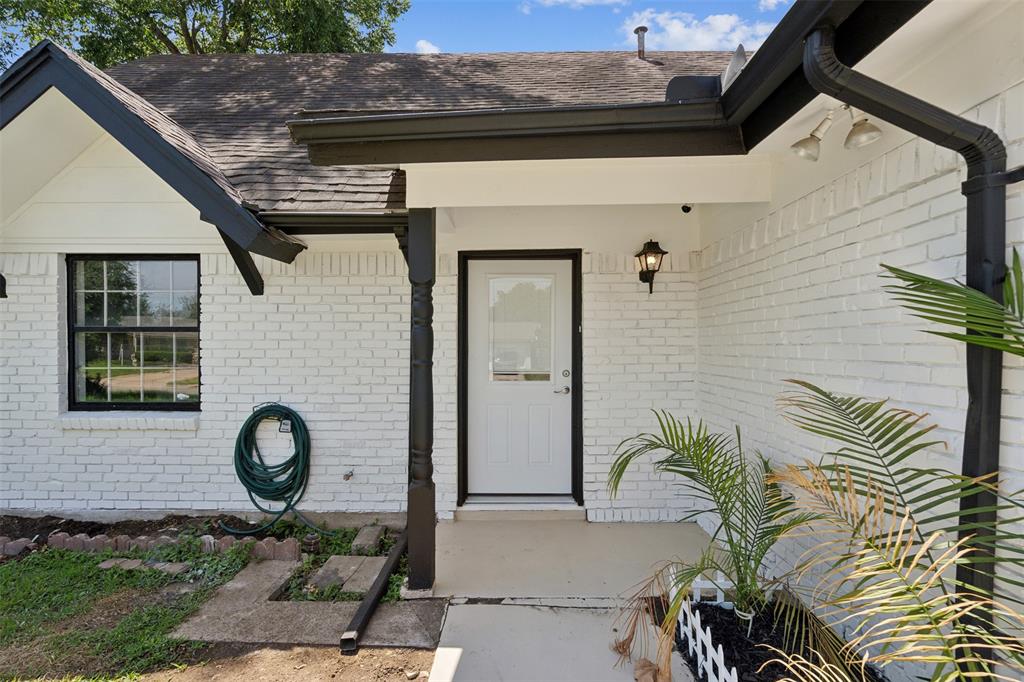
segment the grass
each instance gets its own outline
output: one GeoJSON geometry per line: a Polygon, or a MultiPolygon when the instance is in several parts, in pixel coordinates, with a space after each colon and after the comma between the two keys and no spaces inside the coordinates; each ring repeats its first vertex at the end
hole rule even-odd
{"type": "MultiPolygon", "coordinates": [[[[216,588],[231,578],[247,564],[252,547],[237,544],[224,554],[202,554],[198,537],[184,537],[181,544],[160,547],[145,553],[118,553],[145,559],[188,562],[191,569],[176,578],[154,570],[98,569],[98,565],[112,553],[92,554],[48,548],[17,561],[0,565],[0,660],[6,647],[17,645],[37,650],[35,660],[74,665],[81,661],[93,661],[98,668],[87,673],[125,676],[172,665],[184,659],[191,660],[204,645],[171,638],[170,633],[214,593],[216,588]],[[99,601],[121,592],[133,598],[131,605],[142,604],[111,624],[61,629],[62,622],[86,614],[99,601]],[[191,592],[167,595],[160,590],[177,579],[193,583],[191,592]]],[[[13,677],[12,671],[0,670],[0,678],[13,677]]],[[[43,674],[51,670],[30,670],[43,674]]]]}
{"type": "Polygon", "coordinates": [[[0,565],[0,647],[41,634],[44,624],[65,619],[84,612],[98,599],[119,590],[133,588],[153,589],[168,583],[171,579],[164,574],[154,571],[107,571],[96,568],[102,559],[92,555],[62,550],[49,550],[31,554],[21,561],[12,561],[0,565]]]}

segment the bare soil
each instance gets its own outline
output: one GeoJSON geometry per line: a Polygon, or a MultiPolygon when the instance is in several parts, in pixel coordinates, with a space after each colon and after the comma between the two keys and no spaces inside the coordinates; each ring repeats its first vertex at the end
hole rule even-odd
{"type": "MultiPolygon", "coordinates": [[[[250,522],[232,515],[198,516],[171,515],[155,520],[127,520],[109,523],[69,519],[53,516],[29,517],[2,515],[0,519],[0,535],[12,538],[36,538],[38,543],[45,544],[47,536],[55,532],[65,532],[71,535],[83,533],[90,535],[106,534],[111,537],[118,535],[141,536],[176,535],[187,530],[200,534],[210,534],[217,538],[228,534],[219,526],[221,522],[230,527],[243,529],[251,526],[250,522]]],[[[257,540],[264,535],[257,535],[257,540]]]]}
{"type": "MultiPolygon", "coordinates": [[[[180,669],[155,672],[141,676],[140,682],[195,682],[243,680],[247,682],[277,682],[281,680],[298,680],[314,682],[407,682],[406,671],[429,671],[434,657],[434,651],[408,649],[362,648],[356,656],[343,656],[335,647],[240,647],[236,645],[217,645],[202,652],[203,661],[180,669]]],[[[427,679],[424,674],[419,680],[427,679]]]]}

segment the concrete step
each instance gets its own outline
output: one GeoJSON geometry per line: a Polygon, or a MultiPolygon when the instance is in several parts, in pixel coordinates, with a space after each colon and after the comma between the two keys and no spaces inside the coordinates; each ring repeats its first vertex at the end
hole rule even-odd
{"type": "Polygon", "coordinates": [[[586,520],[586,512],[584,508],[576,505],[553,505],[531,504],[527,509],[523,505],[503,504],[490,504],[470,505],[466,504],[455,511],[454,518],[456,522],[473,521],[573,521],[586,520]]]}

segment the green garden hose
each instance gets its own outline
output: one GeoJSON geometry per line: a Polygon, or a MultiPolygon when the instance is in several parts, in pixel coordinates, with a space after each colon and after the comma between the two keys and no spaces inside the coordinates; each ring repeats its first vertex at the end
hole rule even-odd
{"type": "Polygon", "coordinates": [[[295,410],[276,403],[267,403],[256,407],[243,424],[236,439],[233,458],[235,471],[254,506],[263,513],[272,515],[272,519],[259,528],[243,530],[231,528],[221,523],[221,528],[230,533],[240,535],[253,535],[261,532],[273,525],[287,513],[291,511],[309,527],[322,532],[295,508],[303,496],[308,482],[310,470],[310,436],[305,423],[295,410]],[[289,422],[294,448],[292,455],[280,463],[271,465],[266,464],[259,450],[256,433],[260,423],[265,420],[289,422]],[[276,511],[265,506],[261,501],[281,502],[285,505],[276,511]]]}

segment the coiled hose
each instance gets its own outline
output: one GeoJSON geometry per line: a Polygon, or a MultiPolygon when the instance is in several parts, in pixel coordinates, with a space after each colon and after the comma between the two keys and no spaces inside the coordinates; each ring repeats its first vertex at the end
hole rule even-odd
{"type": "Polygon", "coordinates": [[[259,511],[272,516],[271,520],[256,529],[235,529],[220,523],[221,528],[230,533],[240,535],[252,535],[257,534],[272,526],[290,510],[309,527],[321,531],[295,508],[303,496],[308,482],[310,470],[310,436],[305,423],[295,410],[276,403],[267,403],[256,407],[242,425],[236,438],[233,458],[236,475],[246,490],[251,502],[259,511]],[[255,432],[263,420],[290,421],[294,449],[292,455],[280,463],[271,465],[266,464],[259,449],[255,432]],[[281,502],[285,505],[275,512],[260,501],[281,502]]]}

